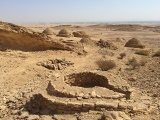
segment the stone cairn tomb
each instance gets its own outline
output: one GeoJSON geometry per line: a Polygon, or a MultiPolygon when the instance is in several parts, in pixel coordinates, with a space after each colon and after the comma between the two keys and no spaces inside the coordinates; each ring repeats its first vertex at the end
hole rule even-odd
{"type": "Polygon", "coordinates": [[[118,78],[114,76],[105,74],[102,72],[94,73],[96,72],[80,72],[78,73],[74,73],[64,76],[62,75],[48,81],[43,87],[44,89],[34,94],[31,99],[26,105],[28,111],[32,114],[56,115],[73,115],[83,113],[87,113],[87,115],[92,114],[92,118],[94,116],[94,119],[99,119],[95,117],[95,116],[99,115],[103,119],[110,119],[108,118],[119,120],[130,120],[131,118],[127,116],[141,114],[147,113],[150,109],[150,103],[146,96],[142,96],[134,89],[129,86],[125,80],[122,80],[119,76],[118,78]]]}

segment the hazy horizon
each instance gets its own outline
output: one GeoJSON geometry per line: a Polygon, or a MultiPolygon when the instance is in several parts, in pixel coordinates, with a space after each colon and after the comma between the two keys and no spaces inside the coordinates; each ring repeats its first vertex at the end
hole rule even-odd
{"type": "Polygon", "coordinates": [[[133,0],[135,1],[127,0],[31,0],[24,1],[20,0],[4,0],[6,1],[1,1],[0,8],[0,20],[3,21],[17,23],[92,23],[97,22],[101,23],[114,22],[160,22],[160,1],[158,0],[133,0]]]}

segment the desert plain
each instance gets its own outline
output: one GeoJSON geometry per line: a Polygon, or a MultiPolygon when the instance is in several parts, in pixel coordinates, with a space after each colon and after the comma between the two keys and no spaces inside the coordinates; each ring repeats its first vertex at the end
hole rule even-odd
{"type": "Polygon", "coordinates": [[[160,25],[152,24],[96,24],[25,24],[17,25],[10,23],[0,22],[0,120],[159,120],[160,118],[160,25]]]}

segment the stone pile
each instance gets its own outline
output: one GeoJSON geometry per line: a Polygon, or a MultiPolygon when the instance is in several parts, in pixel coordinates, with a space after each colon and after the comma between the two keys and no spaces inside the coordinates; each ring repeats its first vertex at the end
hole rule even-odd
{"type": "Polygon", "coordinates": [[[139,48],[144,48],[146,46],[142,45],[142,44],[138,39],[134,38],[130,39],[125,45],[125,47],[139,48]]]}
{"type": "Polygon", "coordinates": [[[64,83],[60,83],[59,81],[61,80],[56,80],[58,81],[54,81],[54,84],[61,84],[61,86],[57,86],[53,85],[53,82],[49,82],[47,89],[46,89],[48,94],[52,96],[62,97],[67,98],[76,98],[78,100],[87,99],[85,100],[92,98],[92,99],[95,98],[95,99],[97,98],[114,99],[118,99],[125,98],[126,96],[126,95],[121,93],[115,92],[114,92],[111,90],[104,88],[103,89],[98,87],[90,88],[83,88],[82,86],[82,88],[75,86],[68,86],[68,84],[64,83]],[[96,92],[97,89],[97,91],[101,90],[101,92],[96,92]]]}
{"type": "Polygon", "coordinates": [[[57,114],[72,114],[84,112],[88,112],[91,110],[100,111],[104,110],[111,111],[126,111],[129,113],[135,114],[140,113],[145,113],[150,109],[148,105],[142,102],[136,102],[128,101],[121,102],[113,101],[113,100],[109,102],[109,101],[102,100],[100,99],[96,101],[93,102],[91,99],[90,102],[86,101],[71,101],[62,99],[58,99],[54,97],[51,97],[45,94],[38,94],[34,95],[29,103],[27,103],[27,108],[31,114],[46,114],[50,115],[57,114]],[[44,108],[47,112],[48,113],[44,113],[44,110],[39,108],[44,108]]]}
{"type": "Polygon", "coordinates": [[[116,46],[112,43],[108,41],[103,41],[105,40],[100,39],[97,43],[98,46],[102,48],[106,48],[114,50],[118,49],[117,46],[116,46]]]}
{"type": "Polygon", "coordinates": [[[14,119],[21,120],[25,119],[29,120],[38,119],[43,120],[47,119],[48,120],[52,119],[61,120],[61,119],[68,120],[68,119],[79,120],[90,119],[95,120],[99,119],[104,120],[112,119],[110,120],[131,120],[130,115],[139,115],[143,114],[146,115],[149,110],[151,110],[149,97],[145,96],[135,96],[134,91],[131,91],[131,95],[130,99],[126,99],[126,95],[125,94],[126,90],[129,86],[124,82],[126,81],[116,79],[114,82],[112,77],[102,73],[83,72],[79,73],[75,73],[60,77],[55,78],[57,79],[52,80],[48,83],[46,79],[45,83],[41,83],[43,87],[39,87],[42,88],[31,93],[31,90],[20,92],[14,95],[15,97],[5,100],[6,106],[0,106],[0,119],[4,117],[6,119],[11,119],[6,117],[6,115],[10,116],[14,119]],[[84,85],[86,80],[88,82],[98,81],[106,81],[107,84],[103,85],[99,85],[98,82],[93,84],[89,87],[84,85]],[[74,80],[78,81],[75,85],[74,80]],[[108,96],[107,98],[102,96],[104,95],[108,96]],[[82,82],[82,86],[78,85],[82,82]],[[118,95],[123,95],[119,98],[118,95]],[[87,97],[86,93],[89,93],[87,97]],[[120,81],[122,84],[121,86],[120,81]]]}
{"type": "Polygon", "coordinates": [[[130,120],[130,118],[125,114],[145,114],[149,109],[150,111],[150,106],[149,102],[145,102],[140,98],[135,101],[134,100],[134,93],[132,96],[133,91],[130,91],[130,98],[127,98],[129,88],[128,87],[126,83],[121,80],[117,80],[116,82],[112,82],[111,77],[108,78],[104,75],[95,73],[87,72],[77,73],[71,74],[61,78],[60,77],[55,80],[51,80],[48,84],[47,89],[43,90],[43,91],[33,95],[33,96],[30,101],[26,104],[26,108],[30,113],[35,114],[48,115],[52,115],[56,118],[63,117],[61,116],[56,116],[59,115],[72,115],[72,117],[77,114],[79,114],[76,118],[82,119],[85,115],[81,116],[79,115],[84,112],[88,113],[89,116],[91,111],[96,111],[96,113],[100,112],[99,117],[103,118],[104,119],[117,119],[115,120],[123,119],[130,120]],[[90,82],[94,82],[90,79],[95,79],[95,81],[105,81],[107,83],[103,85],[99,85],[99,83],[98,82],[93,84],[91,83],[91,86],[86,86],[82,84],[89,84],[85,82],[90,82]],[[112,97],[103,97],[103,93],[104,94],[112,97]],[[89,92],[88,97],[85,97],[87,92],[89,92]],[[123,83],[122,87],[119,83],[120,81],[123,83]],[[75,84],[76,79],[79,82],[75,84]],[[121,97],[117,97],[118,95],[122,95],[121,97]],[[102,92],[105,91],[105,93],[102,92]],[[108,112],[103,112],[106,111],[108,112]],[[122,112],[117,112],[120,111],[122,112]]]}
{"type": "Polygon", "coordinates": [[[73,32],[74,37],[86,38],[90,38],[90,34],[89,36],[85,31],[76,31],[78,32],[73,32]]]}
{"type": "Polygon", "coordinates": [[[65,61],[65,59],[61,60],[57,59],[53,60],[49,60],[41,62],[38,62],[37,64],[38,66],[42,66],[48,69],[55,70],[62,70],[68,67],[69,66],[73,65],[75,63],[73,63],[69,61],[65,61]]]}
{"type": "Polygon", "coordinates": [[[87,45],[94,46],[96,45],[96,41],[92,40],[89,38],[82,38],[80,41],[80,43],[87,45]]]}
{"type": "Polygon", "coordinates": [[[64,37],[72,37],[73,35],[68,31],[70,30],[65,29],[61,29],[63,30],[60,30],[58,34],[57,35],[57,36],[64,37]]]}

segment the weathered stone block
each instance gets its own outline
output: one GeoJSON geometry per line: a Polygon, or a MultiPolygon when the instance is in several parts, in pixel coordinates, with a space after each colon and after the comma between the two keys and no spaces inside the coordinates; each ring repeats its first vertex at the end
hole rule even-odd
{"type": "Polygon", "coordinates": [[[148,111],[148,105],[147,105],[143,103],[139,103],[134,106],[136,107],[133,107],[133,111],[136,112],[144,112],[148,111]]]}
{"type": "Polygon", "coordinates": [[[95,103],[96,107],[105,107],[105,102],[103,101],[98,101],[95,103]]]}
{"type": "Polygon", "coordinates": [[[129,103],[121,102],[118,104],[118,108],[123,109],[128,109],[133,110],[133,106],[130,102],[130,105],[129,103]]]}
{"type": "Polygon", "coordinates": [[[96,107],[108,108],[107,109],[109,108],[110,109],[117,109],[118,107],[118,103],[112,102],[114,103],[107,103],[103,101],[99,101],[97,102],[96,103],[96,107]]]}
{"type": "Polygon", "coordinates": [[[72,108],[82,108],[82,104],[77,102],[68,102],[68,105],[66,106],[70,106],[72,108]]]}
{"type": "Polygon", "coordinates": [[[112,103],[105,103],[106,108],[110,108],[117,109],[118,107],[118,103],[114,102],[112,103]]]}
{"type": "Polygon", "coordinates": [[[84,102],[83,104],[83,108],[92,108],[92,110],[95,106],[95,104],[94,103],[90,103],[84,102]]]}

